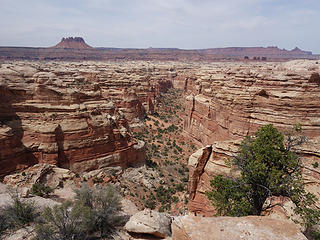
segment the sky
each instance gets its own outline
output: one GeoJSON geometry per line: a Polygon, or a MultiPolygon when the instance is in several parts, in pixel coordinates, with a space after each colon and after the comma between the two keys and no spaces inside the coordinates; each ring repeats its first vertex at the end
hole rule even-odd
{"type": "Polygon", "coordinates": [[[276,46],[280,48],[292,49],[296,47],[316,53],[320,53],[320,29],[319,24],[320,0],[0,0],[0,46],[14,46],[47,47],[57,44],[62,37],[77,36],[83,37],[88,44],[95,47],[145,48],[153,47],[193,49],[223,47],[276,46]]]}

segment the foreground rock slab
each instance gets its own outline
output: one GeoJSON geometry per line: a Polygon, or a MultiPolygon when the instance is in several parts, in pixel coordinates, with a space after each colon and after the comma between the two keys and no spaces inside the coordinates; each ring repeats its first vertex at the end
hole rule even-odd
{"type": "Polygon", "coordinates": [[[125,228],[128,232],[132,233],[143,234],[147,234],[155,236],[160,238],[164,238],[171,235],[171,231],[170,227],[171,223],[171,217],[165,213],[161,213],[147,209],[144,210],[133,215],[127,223],[126,222],[125,228]]]}
{"type": "Polygon", "coordinates": [[[172,240],[201,240],[205,239],[209,240],[224,240],[228,239],[237,240],[263,240],[267,239],[280,240],[306,240],[307,238],[303,235],[295,224],[286,220],[278,220],[265,217],[254,216],[244,217],[216,217],[208,218],[188,216],[176,217],[172,224],[172,240]]]}

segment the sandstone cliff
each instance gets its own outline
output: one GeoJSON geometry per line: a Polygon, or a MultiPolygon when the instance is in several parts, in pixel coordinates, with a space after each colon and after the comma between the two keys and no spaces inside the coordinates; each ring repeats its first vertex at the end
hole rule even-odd
{"type": "Polygon", "coordinates": [[[314,61],[294,61],[286,63],[250,64],[236,63],[222,63],[203,65],[198,69],[194,69],[192,74],[184,78],[180,77],[174,80],[174,86],[185,91],[187,109],[184,116],[184,128],[185,132],[198,140],[200,144],[204,146],[208,144],[212,145],[195,154],[189,159],[191,200],[189,210],[210,215],[210,206],[203,193],[209,189],[209,181],[213,175],[220,173],[229,174],[229,169],[226,165],[224,160],[233,156],[237,150],[237,146],[246,135],[254,133],[260,126],[271,123],[281,131],[290,130],[294,124],[302,123],[303,135],[308,136],[308,143],[302,146],[302,154],[305,167],[304,174],[310,191],[317,193],[320,182],[319,169],[314,167],[313,163],[320,161],[320,121],[320,114],[319,99],[320,89],[318,84],[310,80],[311,75],[320,71],[319,65],[314,61]]]}
{"type": "Polygon", "coordinates": [[[170,75],[166,67],[152,68],[146,75],[146,68],[143,63],[128,65],[105,63],[32,63],[21,62],[15,63],[2,64],[0,70],[0,176],[37,163],[48,163],[80,172],[111,166],[120,166],[125,167],[143,163],[145,156],[144,143],[133,138],[130,125],[139,122],[144,116],[145,112],[153,111],[153,104],[161,91],[165,91],[171,86],[170,75]]]}

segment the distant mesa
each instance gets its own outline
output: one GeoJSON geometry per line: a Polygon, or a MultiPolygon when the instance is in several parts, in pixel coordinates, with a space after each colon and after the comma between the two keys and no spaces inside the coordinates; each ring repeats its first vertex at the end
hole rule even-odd
{"type": "Polygon", "coordinates": [[[61,42],[54,46],[53,48],[61,48],[78,49],[92,49],[92,47],[87,44],[86,43],[82,37],[69,37],[65,38],[62,38],[61,42]]]}

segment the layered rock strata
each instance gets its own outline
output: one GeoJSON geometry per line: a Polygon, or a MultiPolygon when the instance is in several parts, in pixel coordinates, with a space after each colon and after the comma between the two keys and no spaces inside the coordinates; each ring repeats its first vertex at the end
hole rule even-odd
{"type": "Polygon", "coordinates": [[[311,76],[320,72],[320,68],[316,61],[293,61],[285,63],[250,64],[236,63],[220,63],[204,65],[194,70],[192,75],[186,78],[175,78],[174,86],[184,90],[186,95],[186,111],[184,117],[184,129],[186,133],[198,140],[200,144],[204,146],[208,144],[212,145],[195,154],[189,159],[190,177],[189,185],[191,200],[189,206],[189,210],[208,215],[212,214],[210,205],[203,193],[210,189],[209,182],[212,177],[218,173],[229,174],[230,169],[226,165],[225,160],[234,156],[241,141],[246,135],[252,135],[261,125],[272,124],[283,132],[291,129],[297,123],[302,123],[302,134],[308,138],[308,143],[300,147],[302,160],[305,167],[304,172],[308,189],[317,194],[320,184],[320,170],[313,164],[320,161],[320,107],[319,102],[320,89],[318,84],[311,76]]]}
{"type": "Polygon", "coordinates": [[[125,63],[127,64],[88,62],[79,63],[31,62],[14,62],[0,65],[0,176],[39,163],[49,163],[78,172],[82,172],[104,167],[115,166],[127,167],[144,162],[145,154],[144,143],[133,138],[130,127],[144,117],[145,112],[152,112],[154,103],[161,92],[171,87],[171,81],[172,73],[167,66],[149,66],[143,63],[125,63]]]}

